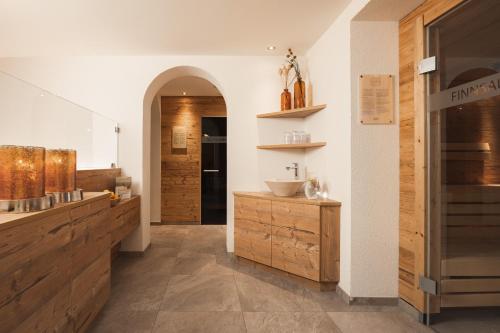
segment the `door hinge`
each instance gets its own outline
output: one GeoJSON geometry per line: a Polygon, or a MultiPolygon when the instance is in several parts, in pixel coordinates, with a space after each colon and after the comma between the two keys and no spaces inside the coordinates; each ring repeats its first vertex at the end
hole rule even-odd
{"type": "Polygon", "coordinates": [[[420,62],[418,66],[418,68],[419,74],[423,74],[435,71],[437,67],[436,64],[436,58],[434,55],[433,57],[429,57],[422,60],[420,62]]]}
{"type": "Polygon", "coordinates": [[[115,133],[120,133],[120,127],[119,126],[115,126],[115,133]]]}
{"type": "Polygon", "coordinates": [[[423,291],[429,294],[433,295],[437,295],[437,283],[436,281],[421,275],[420,274],[419,281],[419,288],[423,291]]]}

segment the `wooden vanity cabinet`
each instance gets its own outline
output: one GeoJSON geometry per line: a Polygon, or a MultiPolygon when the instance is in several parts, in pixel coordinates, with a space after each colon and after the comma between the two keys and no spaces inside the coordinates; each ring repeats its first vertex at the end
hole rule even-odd
{"type": "Polygon", "coordinates": [[[306,278],[320,282],[337,282],[339,278],[339,244],[340,203],[332,200],[308,200],[302,197],[282,198],[266,193],[235,192],[235,254],[239,256],[306,278]]]}

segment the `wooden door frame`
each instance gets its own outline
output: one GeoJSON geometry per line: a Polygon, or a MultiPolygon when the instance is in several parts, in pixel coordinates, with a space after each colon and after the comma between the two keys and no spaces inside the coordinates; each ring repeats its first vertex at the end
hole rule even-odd
{"type": "MultiPolygon", "coordinates": [[[[426,261],[426,238],[429,232],[426,227],[427,215],[427,165],[426,111],[425,107],[426,99],[425,75],[418,75],[418,63],[425,58],[426,46],[426,29],[428,25],[462,4],[468,0],[426,0],[425,2],[400,21],[400,33],[403,27],[412,26],[414,33],[411,45],[413,49],[412,55],[413,69],[413,116],[414,132],[413,137],[414,157],[414,177],[413,181],[414,189],[414,225],[413,240],[414,255],[413,290],[410,290],[411,296],[403,296],[401,292],[403,287],[408,293],[408,285],[403,285],[400,278],[400,297],[412,305],[421,313],[431,312],[439,312],[439,297],[432,298],[429,309],[425,301],[425,294],[419,287],[419,276],[427,276],[426,261]]],[[[400,157],[400,165],[409,162],[400,157]]],[[[400,61],[403,56],[400,40],[400,61]]],[[[431,267],[435,268],[439,263],[433,262],[431,267]]],[[[402,90],[400,81],[400,94],[407,93],[402,90]]],[[[400,71],[404,69],[400,66],[400,71]]]]}

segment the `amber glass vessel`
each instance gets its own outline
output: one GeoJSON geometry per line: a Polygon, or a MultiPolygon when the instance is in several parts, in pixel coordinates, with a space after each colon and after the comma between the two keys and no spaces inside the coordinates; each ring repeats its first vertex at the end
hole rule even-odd
{"type": "Polygon", "coordinates": [[[45,164],[45,148],[39,147],[11,146],[0,146],[0,200],[12,200],[33,198],[37,198],[45,196],[45,184],[44,180],[45,172],[44,168],[45,164]]]}
{"type": "Polygon", "coordinates": [[[56,149],[50,149],[46,151],[45,168],[45,190],[47,193],[62,192],[71,192],[76,190],[76,150],[56,149]]]}
{"type": "Polygon", "coordinates": [[[291,93],[287,90],[289,89],[284,89],[284,90],[281,94],[281,111],[290,110],[291,108],[291,93]]]}
{"type": "Polygon", "coordinates": [[[294,108],[301,108],[305,107],[305,96],[306,92],[305,83],[303,80],[298,79],[294,84],[294,108]]]}

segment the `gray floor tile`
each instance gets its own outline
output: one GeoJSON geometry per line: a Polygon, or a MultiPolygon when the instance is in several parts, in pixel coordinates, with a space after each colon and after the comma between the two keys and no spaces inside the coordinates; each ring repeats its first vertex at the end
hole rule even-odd
{"type": "Polygon", "coordinates": [[[434,331],[417,322],[404,313],[398,312],[328,312],[328,314],[339,329],[344,333],[426,333],[430,333],[434,331]]]}
{"type": "Polygon", "coordinates": [[[303,311],[302,304],[303,300],[302,295],[302,291],[300,288],[295,292],[289,289],[271,283],[267,281],[260,280],[252,276],[241,273],[235,273],[235,277],[241,304],[243,311],[250,312],[268,312],[273,311],[277,312],[284,311],[303,311]]]}
{"type": "Polygon", "coordinates": [[[455,309],[445,310],[440,313],[431,327],[438,333],[467,333],[471,332],[492,333],[500,333],[500,308],[494,308],[490,309],[455,309]]]}
{"type": "Polygon", "coordinates": [[[161,309],[165,311],[240,311],[241,309],[237,291],[233,275],[175,275],[170,280],[162,304],[161,309]]]}
{"type": "Polygon", "coordinates": [[[93,324],[88,331],[90,333],[113,333],[117,332],[122,333],[150,333],[152,329],[157,316],[157,311],[133,311],[111,312],[102,311],[98,316],[93,324]]]}
{"type": "Polygon", "coordinates": [[[161,311],[158,315],[156,323],[153,332],[156,333],[178,333],[182,332],[189,333],[233,333],[246,332],[243,316],[241,312],[167,312],[161,311]]]}
{"type": "Polygon", "coordinates": [[[245,312],[244,315],[246,325],[248,333],[302,333],[306,332],[313,333],[341,333],[332,320],[323,312],[245,312]]]}

